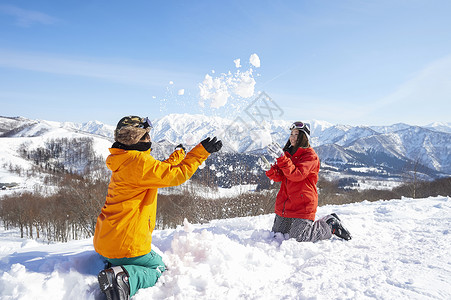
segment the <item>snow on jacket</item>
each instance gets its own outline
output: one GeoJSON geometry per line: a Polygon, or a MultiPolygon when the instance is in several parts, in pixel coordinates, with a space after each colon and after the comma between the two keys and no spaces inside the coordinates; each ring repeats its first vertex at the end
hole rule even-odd
{"type": "Polygon", "coordinates": [[[318,195],[316,186],[318,179],[318,175],[320,166],[320,162],[318,157],[312,147],[308,148],[299,148],[293,156],[289,154],[289,152],[277,159],[277,163],[270,168],[266,173],[269,178],[276,182],[282,182],[281,187],[276,198],[275,209],[275,213],[282,217],[307,219],[314,220],[318,203],[318,195]]]}
{"type": "Polygon", "coordinates": [[[114,148],[109,148],[110,154],[105,162],[112,173],[105,204],[97,220],[94,238],[94,249],[101,255],[108,258],[114,258],[135,257],[148,254],[151,250],[152,233],[155,227],[157,202],[157,192],[158,188],[180,185],[191,177],[209,154],[200,143],[190,151],[185,158],[183,149],[174,152],[166,161],[159,161],[150,156],[150,151],[130,151],[114,148]]]}

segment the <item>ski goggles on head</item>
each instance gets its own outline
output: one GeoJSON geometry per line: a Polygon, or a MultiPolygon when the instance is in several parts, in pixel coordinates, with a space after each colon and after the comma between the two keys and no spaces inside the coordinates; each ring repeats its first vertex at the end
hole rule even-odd
{"type": "Polygon", "coordinates": [[[146,118],[141,118],[141,122],[140,122],[138,127],[146,129],[144,128],[153,128],[152,124],[148,117],[144,117],[146,118]]]}
{"type": "Polygon", "coordinates": [[[306,125],[305,123],[298,121],[300,122],[295,122],[290,126],[290,130],[297,129],[304,129],[306,125]]]}

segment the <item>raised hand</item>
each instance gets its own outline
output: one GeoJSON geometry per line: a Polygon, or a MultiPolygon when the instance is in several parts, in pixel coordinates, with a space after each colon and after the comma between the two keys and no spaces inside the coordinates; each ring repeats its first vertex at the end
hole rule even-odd
{"type": "Polygon", "coordinates": [[[208,138],[204,139],[201,143],[205,150],[211,154],[212,153],[219,151],[222,147],[222,142],[221,140],[217,140],[217,139],[215,136],[211,141],[209,136],[208,138]]]}
{"type": "Polygon", "coordinates": [[[264,156],[261,156],[257,161],[257,165],[259,165],[262,170],[267,171],[271,168],[271,164],[268,161],[264,156]]]}
{"type": "Polygon", "coordinates": [[[280,145],[276,142],[273,142],[267,146],[267,151],[270,156],[276,159],[284,155],[284,152],[280,145]]]}

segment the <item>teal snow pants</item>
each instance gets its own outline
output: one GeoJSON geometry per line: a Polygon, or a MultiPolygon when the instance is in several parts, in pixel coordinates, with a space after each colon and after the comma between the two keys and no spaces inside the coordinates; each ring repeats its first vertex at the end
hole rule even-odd
{"type": "Polygon", "coordinates": [[[123,266],[126,270],[129,276],[130,294],[131,298],[139,289],[144,288],[151,287],[155,285],[158,279],[165,270],[165,266],[160,255],[155,252],[152,249],[151,252],[145,255],[137,257],[129,258],[124,258],[114,259],[104,258],[108,261],[113,265],[118,266],[123,266]]]}

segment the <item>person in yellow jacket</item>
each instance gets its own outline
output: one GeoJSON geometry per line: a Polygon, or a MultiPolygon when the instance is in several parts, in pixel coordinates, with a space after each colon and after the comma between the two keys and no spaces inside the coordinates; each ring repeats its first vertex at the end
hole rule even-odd
{"type": "Polygon", "coordinates": [[[165,266],[160,255],[151,249],[152,233],[155,227],[157,203],[157,192],[158,188],[180,185],[189,179],[210,154],[219,151],[222,147],[221,140],[206,138],[185,155],[184,147],[180,144],[167,160],[159,161],[150,156],[151,144],[149,132],[152,126],[148,118],[141,118],[137,116],[126,116],[119,121],[115,130],[115,142],[109,150],[111,154],[107,158],[106,163],[112,174],[105,203],[97,220],[93,242],[95,250],[109,262],[113,267],[101,271],[98,276],[100,290],[104,292],[109,300],[116,299],[128,299],[136,293],[139,289],[154,286],[158,279],[165,270],[165,266]]]}

